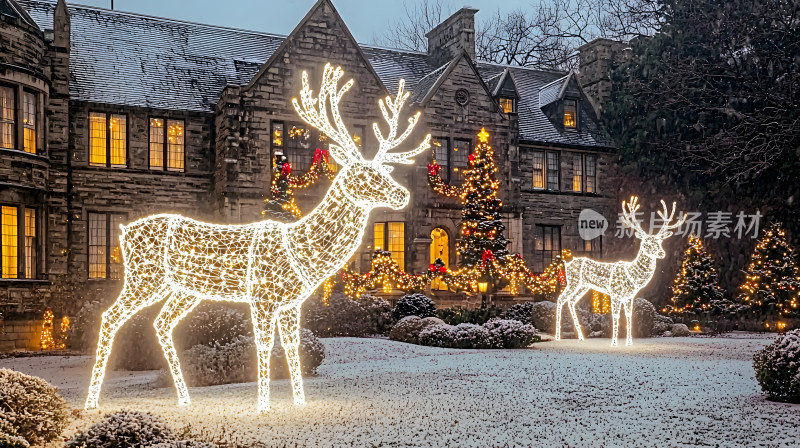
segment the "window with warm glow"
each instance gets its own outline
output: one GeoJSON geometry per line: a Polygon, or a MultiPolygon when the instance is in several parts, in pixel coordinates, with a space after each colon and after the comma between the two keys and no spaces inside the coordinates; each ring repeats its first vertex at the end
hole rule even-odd
{"type": "Polygon", "coordinates": [[[453,144],[453,148],[451,153],[450,164],[452,171],[451,180],[457,182],[463,181],[464,177],[464,173],[468,167],[468,159],[469,155],[472,151],[471,144],[471,140],[463,139],[454,139],[453,144]]]}
{"type": "Polygon", "coordinates": [[[149,165],[151,169],[163,169],[164,165],[164,120],[159,118],[151,118],[149,125],[149,165]]]}
{"type": "Polygon", "coordinates": [[[577,101],[568,99],[564,101],[564,117],[563,123],[565,128],[577,128],[577,101]]]}
{"type": "Polygon", "coordinates": [[[308,128],[306,124],[297,122],[298,123],[285,123],[286,132],[283,138],[283,155],[286,156],[292,168],[292,174],[299,175],[305,173],[310,167],[317,147],[321,148],[322,144],[316,131],[308,128]]]}
{"type": "Polygon", "coordinates": [[[163,170],[179,172],[183,172],[185,167],[185,132],[184,121],[180,120],[173,120],[161,118],[150,118],[149,127],[149,163],[150,169],[159,170],[163,170]]]}
{"type": "Polygon", "coordinates": [[[14,89],[10,87],[0,86],[0,148],[4,148],[11,149],[15,148],[15,94],[14,89]]]}
{"type": "MultiPolygon", "coordinates": [[[[446,231],[440,228],[436,228],[431,233],[430,258],[430,263],[433,264],[438,258],[443,262],[445,267],[449,267],[449,237],[446,231]]],[[[437,290],[448,290],[447,285],[442,280],[437,278],[431,284],[432,289],[437,290]]]]}
{"type": "Polygon", "coordinates": [[[185,132],[184,121],[180,120],[167,120],[167,170],[184,172],[185,148],[185,132]]]}
{"type": "Polygon", "coordinates": [[[583,165],[583,154],[573,154],[573,191],[578,192],[583,192],[583,178],[584,174],[583,165]]]}
{"type": "Polygon", "coordinates": [[[533,188],[538,189],[545,189],[545,184],[544,178],[545,168],[544,161],[545,159],[544,152],[540,151],[537,151],[532,154],[533,183],[533,188]]]}
{"type": "Polygon", "coordinates": [[[500,106],[503,112],[507,114],[514,113],[516,112],[515,107],[515,100],[512,98],[500,98],[499,101],[500,106]]]}
{"type": "Polygon", "coordinates": [[[375,223],[373,227],[373,236],[374,250],[378,249],[390,252],[392,259],[399,265],[401,269],[405,268],[404,262],[405,248],[404,222],[383,222],[379,223],[375,223]]]}
{"type": "Polygon", "coordinates": [[[37,234],[36,229],[36,212],[34,209],[26,208],[25,209],[24,249],[25,277],[31,279],[36,278],[37,256],[37,247],[36,238],[37,234]]]}
{"type": "Polygon", "coordinates": [[[18,277],[18,243],[19,234],[18,229],[18,208],[14,206],[2,206],[0,209],[0,228],[2,243],[0,246],[0,266],[2,269],[2,278],[9,278],[13,279],[18,277]]]}
{"type": "Polygon", "coordinates": [[[121,250],[119,246],[120,227],[126,220],[126,216],[122,214],[106,213],[89,213],[88,229],[89,233],[88,245],[89,261],[89,278],[98,278],[121,279],[123,272],[121,250]]]}
{"type": "Polygon", "coordinates": [[[24,151],[30,153],[36,154],[36,95],[29,92],[23,92],[23,109],[24,151]]]}
{"type": "Polygon", "coordinates": [[[89,117],[89,165],[98,166],[123,167],[127,166],[127,120],[125,115],[90,112],[89,117]]]}
{"type": "Polygon", "coordinates": [[[602,255],[602,235],[590,240],[583,240],[583,252],[587,255],[592,255],[598,257],[602,255]]]}

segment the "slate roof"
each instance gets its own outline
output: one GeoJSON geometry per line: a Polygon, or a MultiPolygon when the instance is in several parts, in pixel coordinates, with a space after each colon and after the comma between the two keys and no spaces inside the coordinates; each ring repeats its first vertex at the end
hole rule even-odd
{"type": "MultiPolygon", "coordinates": [[[[211,112],[225,85],[246,85],[286,38],[280,35],[201,24],[92,7],[70,4],[71,32],[71,72],[70,95],[73,100],[163,109],[211,112]]],[[[508,68],[521,96],[518,106],[520,137],[522,141],[597,146],[611,146],[602,137],[596,126],[588,126],[581,132],[563,132],[547,119],[539,104],[539,88],[566,75],[562,73],[478,62],[476,67],[484,80],[492,80],[508,68]]],[[[424,53],[383,48],[360,44],[363,52],[386,87],[395,90],[400,79],[404,77],[417,102],[425,97],[447,66],[433,67],[424,53]]],[[[18,0],[41,29],[52,29],[56,0],[18,0]]],[[[581,123],[593,122],[581,112],[581,123]]]]}
{"type": "Polygon", "coordinates": [[[33,20],[24,8],[21,8],[19,4],[14,0],[0,0],[0,16],[12,19],[12,20],[17,21],[33,28],[39,30],[37,23],[33,20]]]}

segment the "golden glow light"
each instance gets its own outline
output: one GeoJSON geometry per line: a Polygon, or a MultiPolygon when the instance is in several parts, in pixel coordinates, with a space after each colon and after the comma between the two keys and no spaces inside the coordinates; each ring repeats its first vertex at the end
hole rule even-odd
{"type": "Polygon", "coordinates": [[[404,80],[400,81],[397,97],[378,101],[389,129],[385,139],[377,124],[373,125],[379,146],[374,160],[364,159],[342,120],[338,107],[341,98],[353,84],[352,80],[337,88],[344,71],[326,64],[319,96],[313,97],[307,74],[303,72],[301,100],[293,99],[294,109],[308,123],[331,138],[330,153],[342,167],[321,203],[311,213],[294,223],[281,223],[267,220],[243,225],[219,225],[200,222],[178,215],[162,214],[143,218],[122,227],[120,239],[125,275],[123,289],[117,301],[103,314],[97,354],[86,404],[87,410],[96,407],[114,336],[123,323],[143,308],[167,299],[154,325],[176,387],[179,404],[188,405],[190,400],[172,338],[173,329],[200,301],[207,300],[242,302],[250,304],[258,357],[258,411],[269,410],[269,362],[276,326],[288,360],[295,404],[305,403],[298,355],[300,306],[320,285],[350,259],[360,245],[371,210],[380,206],[400,210],[408,204],[410,193],[389,176],[392,170],[388,163],[412,163],[410,159],[429,148],[429,134],[416,149],[400,153],[389,153],[410,135],[421,114],[413,115],[405,132],[397,134],[401,110],[410,93],[404,93],[404,80]]]}
{"type": "Polygon", "coordinates": [[[563,305],[567,305],[572,316],[577,334],[580,340],[584,339],[575,308],[578,301],[591,289],[610,297],[613,326],[612,345],[616,347],[620,313],[624,307],[627,323],[627,332],[626,345],[632,345],[632,324],[631,320],[635,296],[653,277],[657,259],[664,258],[666,254],[662,246],[662,241],[672,235],[671,229],[679,228],[687,218],[685,214],[672,224],[675,213],[675,202],[670,213],[665,202],[661,201],[663,208],[658,214],[664,224],[656,234],[647,234],[636,219],[636,212],[639,208],[637,197],[633,196],[628,204],[623,201],[623,223],[634,230],[635,237],[642,240],[639,251],[634,261],[621,261],[610,263],[599,262],[585,257],[577,257],[565,263],[566,286],[559,296],[556,311],[556,329],[555,340],[561,340],[561,321],[563,305]]]}

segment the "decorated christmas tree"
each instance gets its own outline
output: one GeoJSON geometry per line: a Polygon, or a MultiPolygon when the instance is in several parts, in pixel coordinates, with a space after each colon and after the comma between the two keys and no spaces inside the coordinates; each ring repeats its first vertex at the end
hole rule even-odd
{"type": "Polygon", "coordinates": [[[284,222],[300,217],[301,213],[295,202],[294,194],[290,180],[291,172],[291,165],[285,156],[277,156],[276,163],[273,172],[272,184],[270,190],[270,197],[265,200],[265,207],[262,213],[266,218],[284,222]]]}
{"type": "Polygon", "coordinates": [[[491,258],[503,263],[509,253],[507,249],[509,241],[505,239],[503,232],[505,228],[500,215],[501,201],[498,197],[499,182],[496,177],[497,168],[493,159],[493,148],[488,144],[489,134],[483,128],[478,135],[478,144],[473,153],[469,155],[469,165],[466,171],[464,184],[458,188],[444,185],[438,175],[439,165],[434,162],[429,169],[429,179],[436,192],[450,196],[459,195],[462,205],[462,223],[460,229],[461,238],[457,246],[462,266],[474,266],[491,258]]]}
{"type": "Polygon", "coordinates": [[[724,314],[731,310],[730,303],[725,297],[724,291],[720,288],[718,275],[711,255],[706,251],[702,241],[699,237],[692,235],[689,239],[688,245],[682,258],[681,268],[675,279],[672,288],[673,295],[671,299],[671,314],[683,315],[724,314]]]}
{"type": "Polygon", "coordinates": [[[767,228],[755,248],[749,265],[746,272],[746,278],[740,289],[738,300],[741,304],[745,305],[753,315],[763,319],[798,316],[798,295],[800,295],[800,271],[797,265],[793,248],[789,245],[784,231],[779,224],[774,224],[767,228]]]}

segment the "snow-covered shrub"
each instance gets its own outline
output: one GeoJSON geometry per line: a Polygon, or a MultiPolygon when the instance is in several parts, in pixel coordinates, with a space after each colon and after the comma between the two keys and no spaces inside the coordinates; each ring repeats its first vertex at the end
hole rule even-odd
{"type": "MultiPolygon", "coordinates": [[[[191,386],[203,386],[256,381],[258,372],[257,363],[257,353],[253,337],[240,336],[233,341],[226,344],[213,343],[209,345],[197,345],[183,352],[181,356],[181,367],[187,383],[191,386]]],[[[312,375],[325,358],[325,349],[321,342],[308,330],[302,328],[300,342],[300,367],[303,375],[312,375]]],[[[289,376],[288,364],[286,360],[285,353],[280,344],[280,339],[276,336],[276,341],[272,351],[272,355],[270,363],[270,374],[272,378],[285,378],[289,376]]]]}
{"type": "MultiPolygon", "coordinates": [[[[377,332],[378,322],[373,323],[371,317],[374,310],[376,319],[384,319],[388,316],[380,316],[382,304],[387,309],[386,314],[390,317],[391,306],[385,301],[369,296],[364,303],[360,300],[351,300],[345,295],[341,293],[334,293],[328,300],[327,306],[319,297],[311,298],[304,303],[301,313],[302,326],[309,329],[321,337],[334,337],[347,336],[358,337],[377,332]],[[379,300],[385,303],[380,304],[379,300]]],[[[386,322],[381,321],[380,326],[385,328],[386,322]]]]}
{"type": "Polygon", "coordinates": [[[66,443],[66,448],[121,448],[148,447],[155,444],[174,444],[176,439],[172,431],[162,418],[151,413],[128,410],[123,410],[105,415],[101,421],[93,425],[87,430],[78,434],[66,443]]]}
{"type": "Polygon", "coordinates": [[[102,314],[109,306],[101,301],[87,301],[81,307],[75,316],[70,320],[70,324],[68,332],[67,343],[70,349],[86,353],[91,353],[96,349],[100,328],[102,314]]]}
{"type": "Polygon", "coordinates": [[[788,331],[785,335],[779,335],[772,344],[757,352],[754,356],[754,366],[756,377],[762,389],[770,400],[800,403],[800,329],[788,331]]]}
{"type": "Polygon", "coordinates": [[[421,345],[436,347],[451,348],[455,347],[454,333],[455,327],[445,324],[433,324],[435,325],[430,325],[420,332],[418,337],[420,346],[421,345]]]}
{"type": "Polygon", "coordinates": [[[673,324],[670,329],[670,336],[675,337],[683,337],[691,335],[689,329],[685,324],[673,324]]]}
{"type": "Polygon", "coordinates": [[[588,333],[586,336],[591,338],[610,337],[612,330],[612,322],[610,314],[592,313],[589,318],[589,322],[587,328],[588,333]]]}
{"type": "Polygon", "coordinates": [[[216,444],[210,442],[206,442],[191,440],[178,440],[180,441],[167,442],[163,442],[150,445],[147,445],[147,448],[217,448],[216,444]]]}
{"type": "Polygon", "coordinates": [[[63,398],[58,394],[57,389],[43,379],[7,369],[0,369],[0,430],[10,436],[16,436],[32,444],[38,444],[56,439],[64,429],[67,421],[67,406],[63,398]]]}
{"type": "Polygon", "coordinates": [[[389,334],[389,338],[396,341],[416,344],[418,341],[418,336],[423,326],[422,319],[417,316],[406,316],[396,323],[392,328],[389,334]]]}
{"type": "Polygon", "coordinates": [[[489,332],[489,337],[493,348],[504,348],[509,349],[526,347],[541,339],[536,335],[536,330],[532,325],[523,323],[519,321],[495,318],[489,321],[482,326],[489,332]]]}
{"type": "Polygon", "coordinates": [[[519,303],[512,306],[504,313],[504,318],[507,319],[514,320],[528,324],[532,324],[532,314],[535,302],[522,302],[524,303],[519,303]]]}
{"type": "Polygon", "coordinates": [[[473,348],[475,349],[490,348],[490,335],[488,330],[481,325],[466,323],[464,323],[454,326],[453,333],[454,348],[469,349],[473,348]]]}
{"type": "Polygon", "coordinates": [[[672,318],[660,314],[656,314],[654,320],[652,331],[652,335],[657,336],[662,335],[667,331],[671,331],[672,326],[674,322],[673,322],[672,318]]]}
{"type": "MultiPolygon", "coordinates": [[[[549,301],[543,301],[541,302],[535,302],[531,307],[530,320],[530,324],[536,328],[551,334],[553,334],[555,330],[556,304],[549,301]]],[[[565,308],[566,314],[570,313],[565,308]]]]}
{"type": "Polygon", "coordinates": [[[240,336],[252,336],[252,323],[248,307],[244,304],[221,303],[215,302],[203,302],[176,327],[173,336],[175,343],[179,350],[197,345],[208,345],[215,342],[222,344],[230,342],[240,336]]]}
{"type": "Polygon", "coordinates": [[[470,309],[459,306],[441,309],[436,311],[436,315],[445,322],[450,325],[457,325],[463,323],[468,323],[481,325],[493,318],[501,316],[502,312],[498,307],[493,305],[486,308],[470,309]]]}
{"type": "Polygon", "coordinates": [[[363,294],[358,302],[366,311],[368,316],[368,320],[370,324],[370,332],[376,334],[380,334],[384,335],[388,333],[395,321],[392,315],[393,308],[389,302],[382,298],[368,294],[363,294]]]}
{"type": "Polygon", "coordinates": [[[0,448],[29,448],[30,444],[23,438],[18,436],[6,433],[0,430],[0,448]]]}
{"type": "Polygon", "coordinates": [[[392,313],[394,319],[397,321],[407,316],[417,316],[422,318],[436,316],[436,309],[433,300],[423,294],[417,293],[411,293],[403,296],[399,299],[392,313]]]}

